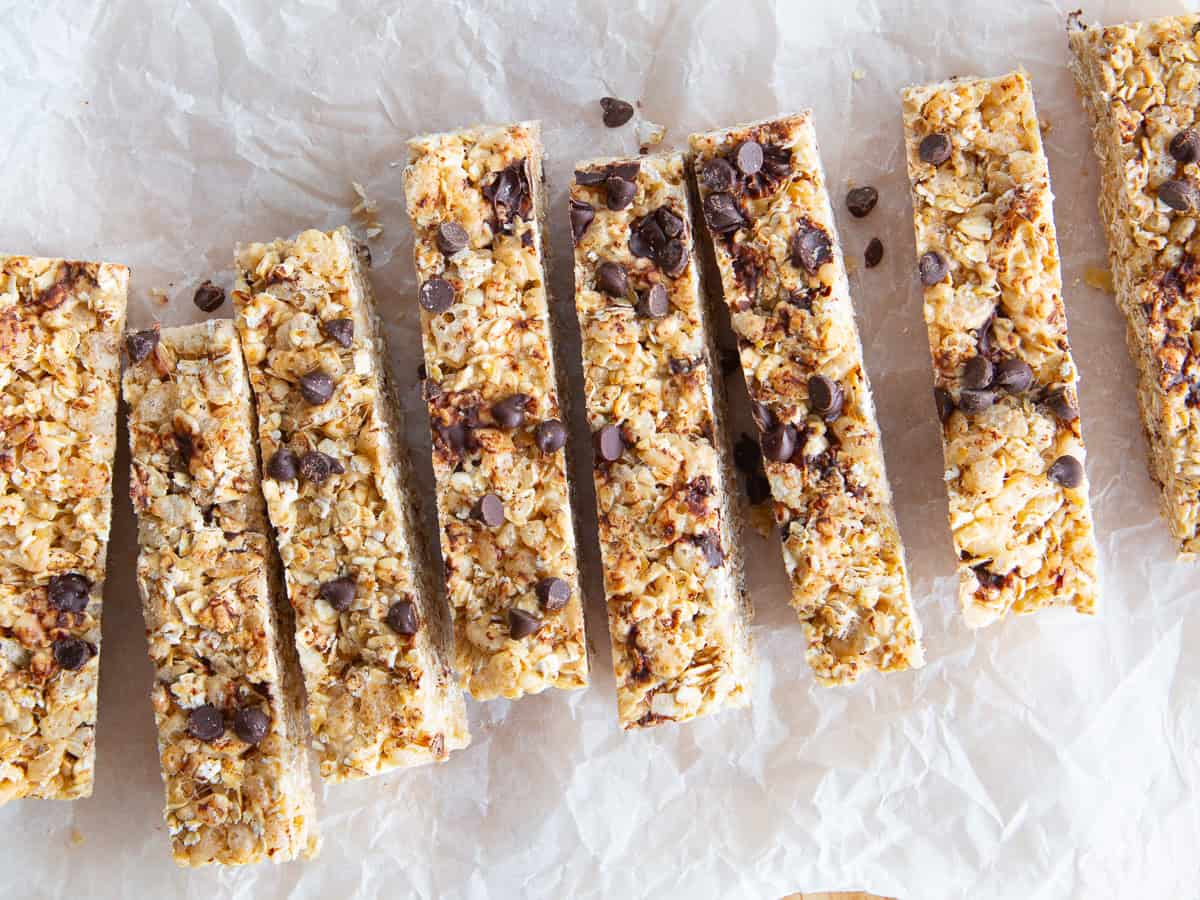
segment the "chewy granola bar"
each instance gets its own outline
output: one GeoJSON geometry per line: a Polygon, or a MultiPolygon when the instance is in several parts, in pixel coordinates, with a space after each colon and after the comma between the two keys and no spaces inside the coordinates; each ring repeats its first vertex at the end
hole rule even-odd
{"type": "Polygon", "coordinates": [[[302,689],[277,559],[271,542],[262,495],[250,389],[232,320],[216,320],[203,324],[133,333],[126,339],[130,363],[123,380],[131,451],[131,497],[139,520],[138,578],[155,681],[152,692],[166,796],[165,816],[176,863],[183,866],[280,862],[314,854],[317,847],[314,799],[307,758],[302,689]]]}
{"type": "Polygon", "coordinates": [[[1200,211],[1200,16],[1192,15],[1141,23],[1087,28],[1072,16],[1069,37],[1074,73],[1092,122],[1095,150],[1101,164],[1100,211],[1108,232],[1110,260],[1118,305],[1126,317],[1128,346],[1138,372],[1138,400],[1148,441],[1151,475],[1161,488],[1163,510],[1183,559],[1195,559],[1200,552],[1200,236],[1196,226],[1200,211]]]}
{"type": "Polygon", "coordinates": [[[455,629],[457,668],[467,690],[477,698],[516,697],[550,688],[574,689],[587,685],[588,665],[566,453],[564,395],[555,362],[543,254],[544,197],[540,127],[535,121],[499,127],[483,127],[413,139],[404,178],[408,211],[413,223],[426,374],[424,390],[430,411],[442,552],[455,629]]]}
{"type": "Polygon", "coordinates": [[[333,782],[369,776],[397,767],[442,760],[469,742],[464,700],[450,669],[451,638],[443,604],[439,602],[420,528],[406,450],[400,443],[383,339],[365,269],[370,257],[344,227],[331,232],[305,231],[294,239],[242,245],[235,254],[238,278],[233,301],[257,407],[267,506],[282,556],[308,698],[308,712],[324,779],[333,782]]]}
{"type": "Polygon", "coordinates": [[[19,798],[75,799],[92,794],[101,603],[110,517],[119,363],[119,342],[124,323],[129,270],[122,265],[5,255],[0,258],[0,803],[19,798]]]}
{"type": "Polygon", "coordinates": [[[852,683],[866,670],[895,671],[923,665],[923,653],[885,468],[880,436],[810,112],[690,137],[702,207],[750,394],[792,589],[792,603],[805,627],[808,659],[817,678],[826,685],[852,683]]]}
{"type": "Polygon", "coordinates": [[[1011,611],[1025,613],[1060,605],[1091,615],[1097,600],[1096,551],[1076,393],[1077,373],[1070,353],[1048,171],[1031,89],[1024,72],[989,79],[962,79],[904,90],[903,111],[924,308],[935,375],[935,401],[942,428],[950,522],[960,575],[959,598],[968,626],[987,625],[1011,611]]]}
{"type": "Polygon", "coordinates": [[[626,728],[685,720],[750,702],[752,658],[748,633],[749,606],[742,585],[742,559],[729,446],[718,406],[719,386],[714,381],[712,334],[692,257],[692,233],[683,154],[580,162],[570,192],[570,218],[575,245],[576,306],[581,330],[588,419],[596,447],[594,475],[620,723],[626,728]],[[614,179],[634,187],[608,187],[614,179]]]}

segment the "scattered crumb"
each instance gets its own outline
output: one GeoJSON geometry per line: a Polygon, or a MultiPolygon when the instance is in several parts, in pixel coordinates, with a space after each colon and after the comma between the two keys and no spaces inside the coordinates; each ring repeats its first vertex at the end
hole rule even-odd
{"type": "Polygon", "coordinates": [[[852,256],[847,256],[844,261],[846,271],[848,275],[853,275],[857,270],[858,265],[856,259],[852,256]]]}
{"type": "Polygon", "coordinates": [[[765,502],[755,506],[750,506],[748,518],[751,525],[763,538],[769,538],[772,532],[776,530],[776,525],[771,502],[765,502]]]}
{"type": "Polygon", "coordinates": [[[637,122],[637,133],[640,146],[638,152],[645,154],[662,143],[666,132],[665,127],[656,123],[644,119],[637,122]]]}
{"type": "Polygon", "coordinates": [[[1115,293],[1111,272],[1107,267],[1092,265],[1085,266],[1083,280],[1088,286],[1105,292],[1111,294],[1115,293]]]}
{"type": "Polygon", "coordinates": [[[69,833],[69,841],[71,845],[76,847],[81,846],[84,842],[84,837],[81,831],[77,828],[73,827],[69,833]]]}
{"type": "Polygon", "coordinates": [[[377,219],[378,206],[367,194],[365,189],[357,180],[350,183],[358,200],[351,210],[351,218],[365,229],[366,237],[370,240],[375,238],[382,234],[384,229],[377,219]]]}
{"type": "Polygon", "coordinates": [[[1044,116],[1039,119],[1039,124],[1043,135],[1049,134],[1052,130],[1052,124],[1050,120],[1044,116]]]}
{"type": "Polygon", "coordinates": [[[860,68],[857,68],[852,71],[851,75],[853,80],[857,82],[862,80],[866,77],[866,71],[860,68]]]}
{"type": "Polygon", "coordinates": [[[168,305],[169,299],[167,292],[160,288],[153,288],[149,290],[149,294],[153,301],[162,306],[168,305]]]}

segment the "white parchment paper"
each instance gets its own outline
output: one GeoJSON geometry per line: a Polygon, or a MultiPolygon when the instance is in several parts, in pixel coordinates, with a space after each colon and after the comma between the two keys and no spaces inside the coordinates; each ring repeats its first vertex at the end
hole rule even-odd
{"type": "MultiPolygon", "coordinates": [[[[1121,322],[1110,297],[1081,281],[1089,266],[1104,266],[1095,165],[1066,65],[1065,4],[1048,0],[721,0],[706,2],[444,4],[351,2],[148,4],[118,0],[101,4],[0,4],[0,249],[113,260],[132,266],[131,325],[200,319],[190,297],[203,278],[230,286],[232,244],[346,222],[356,179],[380,205],[375,274],[414,451],[430,494],[427,420],[417,393],[418,322],[399,168],[407,136],[483,121],[545,120],[558,305],[572,309],[565,189],[574,160],[637,149],[636,128],[603,129],[597,99],[606,93],[641,101],[640,116],[667,126],[666,146],[683,146],[687,133],[813,106],[848,257],[858,260],[872,235],[886,244],[884,264],[851,278],[929,659],[928,667],[836,691],[816,687],[805,663],[776,542],[749,536],[759,666],[752,710],[627,736],[618,731],[595,548],[590,473],[580,472],[595,678],[588,692],[471,705],[472,746],[443,765],[330,789],[322,797],[323,852],[317,861],[241,871],[178,872],[169,859],[149,692],[151,677],[133,576],[135,544],[124,451],[120,457],[105,615],[95,798],[70,804],[28,800],[0,809],[0,895],[7,897],[171,896],[188,897],[777,897],[791,891],[856,888],[903,898],[1195,897],[1200,889],[1200,818],[1194,794],[1200,768],[1200,568],[1176,564],[1149,479],[1121,322]],[[1019,618],[974,634],[957,612],[928,353],[916,281],[897,92],[904,84],[968,73],[999,74],[1021,64],[1030,70],[1047,136],[1092,487],[1104,572],[1102,613],[1096,620],[1019,618]],[[877,185],[882,201],[867,220],[850,219],[840,199],[848,181],[877,185]]],[[[1196,4],[1169,0],[1090,2],[1087,16],[1108,22],[1184,12],[1196,4]]],[[[577,343],[563,352],[579,392],[577,343]]]]}

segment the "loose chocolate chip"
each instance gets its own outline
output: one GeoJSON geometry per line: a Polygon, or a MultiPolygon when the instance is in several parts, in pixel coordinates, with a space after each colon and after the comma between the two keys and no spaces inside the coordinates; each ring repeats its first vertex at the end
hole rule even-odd
{"type": "Polygon", "coordinates": [[[1200,189],[1189,182],[1180,180],[1169,180],[1162,183],[1158,189],[1158,198],[1173,210],[1184,212],[1193,212],[1200,209],[1200,189]]]}
{"type": "Polygon", "coordinates": [[[401,635],[410,636],[416,634],[420,628],[415,605],[411,600],[400,600],[391,605],[386,615],[386,622],[392,630],[401,635]]]}
{"type": "Polygon", "coordinates": [[[221,737],[225,731],[224,720],[221,711],[211,704],[205,704],[191,710],[188,716],[187,730],[190,735],[199,740],[207,742],[213,741],[221,737]]]}
{"type": "Polygon", "coordinates": [[[702,206],[704,218],[709,227],[714,233],[722,234],[734,231],[744,225],[744,219],[732,195],[722,192],[710,194],[703,202],[702,206]]]}
{"type": "Polygon", "coordinates": [[[676,238],[682,234],[684,227],[684,222],[682,217],[678,215],[668,207],[662,206],[654,214],[654,218],[664,234],[668,238],[676,238]]]}
{"type": "Polygon", "coordinates": [[[765,431],[769,430],[775,426],[777,420],[771,409],[765,404],[758,401],[752,401],[751,406],[751,413],[754,420],[760,431],[765,431]]]}
{"type": "Polygon", "coordinates": [[[700,180],[710,192],[724,192],[730,190],[736,181],[736,172],[731,164],[723,158],[718,157],[710,160],[701,167],[700,180]]]}
{"type": "Polygon", "coordinates": [[[439,223],[435,236],[435,242],[439,250],[446,256],[451,256],[465,249],[469,244],[469,236],[464,228],[456,222],[452,221],[439,223]]]}
{"type": "Polygon", "coordinates": [[[619,426],[612,424],[604,425],[596,434],[595,441],[598,454],[604,461],[613,462],[620,458],[625,450],[625,444],[619,426]]]}
{"type": "Polygon", "coordinates": [[[757,472],[749,475],[747,479],[746,487],[748,499],[751,505],[758,505],[769,499],[771,495],[770,487],[770,483],[764,473],[757,472]]]}
{"type": "Polygon", "coordinates": [[[321,370],[315,370],[300,377],[299,387],[301,394],[307,403],[311,405],[321,405],[329,401],[333,395],[335,387],[332,377],[327,373],[321,370]]]}
{"type": "Polygon", "coordinates": [[[952,142],[948,134],[934,133],[925,137],[921,142],[918,149],[919,157],[922,161],[930,165],[939,166],[951,158],[952,150],[952,142]]]}
{"type": "Polygon", "coordinates": [[[638,314],[643,317],[656,319],[666,316],[669,311],[670,306],[668,293],[664,285],[656,283],[640,295],[637,307],[638,314]]]}
{"type": "Polygon", "coordinates": [[[66,612],[83,612],[88,606],[91,583],[84,575],[77,573],[67,573],[62,575],[52,576],[48,584],[48,601],[50,606],[55,609],[66,612]]]}
{"type": "Polygon", "coordinates": [[[541,628],[542,623],[540,619],[533,614],[517,608],[510,608],[507,614],[508,625],[511,638],[519,640],[534,634],[541,628]]]}
{"type": "Polygon", "coordinates": [[[570,200],[570,221],[572,232],[573,240],[576,244],[586,232],[594,218],[595,214],[594,207],[587,202],[570,200]]]}
{"type": "Polygon", "coordinates": [[[744,141],[737,146],[733,154],[734,161],[737,168],[743,175],[752,176],[756,174],[762,169],[764,158],[763,147],[755,141],[744,141]]]}
{"type": "Polygon", "coordinates": [[[965,388],[959,392],[958,407],[967,414],[976,414],[985,411],[995,404],[996,396],[992,390],[986,389],[969,389],[965,388]]]}
{"type": "Polygon", "coordinates": [[[622,298],[626,296],[628,289],[628,280],[625,268],[618,263],[610,261],[604,261],[598,266],[596,272],[597,287],[604,293],[616,298],[622,298]]]}
{"type": "Polygon", "coordinates": [[[299,461],[295,453],[285,447],[276,451],[269,460],[267,466],[267,472],[270,477],[278,481],[292,481],[297,477],[299,466],[299,461]]]}
{"type": "Polygon", "coordinates": [[[862,218],[868,215],[876,206],[879,196],[878,190],[870,186],[862,186],[848,191],[846,198],[846,205],[849,212],[856,218],[862,218]]]}
{"type": "Polygon", "coordinates": [[[733,451],[734,465],[740,470],[748,474],[752,474],[760,469],[762,465],[761,451],[757,442],[747,435],[743,433],[735,443],[733,451]]]}
{"type": "Polygon", "coordinates": [[[995,368],[994,385],[1015,394],[1022,393],[1030,388],[1034,379],[1034,374],[1029,364],[1022,360],[1014,358],[1002,360],[995,368]]]}
{"type": "Polygon", "coordinates": [[[315,484],[321,484],[332,474],[340,474],[345,471],[341,464],[327,455],[318,451],[308,451],[299,459],[299,474],[306,480],[315,484]]]}
{"type": "Polygon", "coordinates": [[[695,542],[706,562],[710,568],[720,568],[724,562],[724,554],[721,547],[719,536],[715,533],[710,531],[696,538],[695,542]]]}
{"type": "Polygon", "coordinates": [[[564,447],[567,439],[567,432],[562,422],[556,419],[551,419],[539,423],[535,430],[535,441],[540,451],[545,454],[556,452],[564,447]]]}
{"type": "Polygon", "coordinates": [[[1186,129],[1176,134],[1171,141],[1168,148],[1171,155],[1178,163],[1185,164],[1195,162],[1200,159],[1200,133],[1192,129],[1186,129]]]}
{"type": "Polygon", "coordinates": [[[599,101],[602,108],[602,116],[604,125],[610,128],[616,128],[624,125],[634,116],[634,106],[628,102],[614,97],[604,97],[599,101]]]}
{"type": "Polygon", "coordinates": [[[353,342],[354,332],[354,321],[350,318],[339,318],[326,321],[322,324],[322,330],[326,336],[344,348],[350,348],[353,342]]]}
{"type": "Polygon", "coordinates": [[[790,460],[796,449],[797,439],[797,429],[789,423],[782,423],[763,433],[761,444],[763,454],[766,459],[776,462],[785,462],[790,460]]]}
{"type": "Polygon", "coordinates": [[[811,377],[808,381],[809,400],[812,411],[826,419],[832,420],[838,417],[843,409],[844,401],[844,392],[838,383],[824,375],[817,374],[811,377]]]}
{"type": "Polygon", "coordinates": [[[660,269],[671,278],[678,278],[686,269],[689,259],[689,255],[685,244],[679,240],[670,240],[657,255],[657,263],[660,269]]]}
{"type": "Polygon", "coordinates": [[[814,224],[806,222],[800,225],[791,240],[790,255],[792,265],[798,268],[802,267],[811,274],[815,274],[824,264],[832,259],[832,244],[828,235],[822,228],[814,224]]]}
{"type": "Polygon", "coordinates": [[[327,602],[337,611],[344,612],[349,609],[357,595],[357,586],[354,577],[349,575],[339,577],[323,583],[319,588],[319,596],[327,602]]]}
{"type": "Polygon", "coordinates": [[[52,652],[56,662],[62,669],[72,671],[82,668],[91,657],[93,651],[90,645],[83,640],[72,637],[64,637],[53,641],[52,652]]]}
{"type": "Polygon", "coordinates": [[[920,257],[918,266],[920,278],[923,285],[928,286],[936,285],[944,279],[948,272],[948,265],[942,256],[935,251],[928,251],[920,257]]]}
{"type": "Polygon", "coordinates": [[[571,596],[571,590],[569,585],[565,580],[555,577],[547,577],[537,582],[535,586],[535,593],[542,609],[552,612],[565,608],[571,596]]]}
{"type": "Polygon", "coordinates": [[[610,210],[617,211],[624,209],[631,204],[636,193],[636,183],[616,175],[610,175],[605,181],[606,204],[610,210]]]}
{"type": "Polygon", "coordinates": [[[864,261],[867,268],[873,268],[881,262],[884,254],[884,246],[881,240],[877,237],[873,237],[869,242],[864,253],[864,261]]]}
{"type": "Polygon", "coordinates": [[[954,411],[956,407],[953,397],[947,389],[940,387],[934,388],[934,395],[938,418],[940,422],[945,423],[954,411]]]}
{"type": "Polygon", "coordinates": [[[199,309],[207,313],[213,312],[221,306],[225,299],[224,289],[207,280],[199,286],[194,295],[193,302],[199,309]]]}
{"type": "Polygon", "coordinates": [[[1053,481],[1067,488],[1077,488],[1082,484],[1084,473],[1083,467],[1075,456],[1065,455],[1056,459],[1047,470],[1047,476],[1053,481]]]}
{"type": "Polygon", "coordinates": [[[153,352],[159,341],[159,332],[156,328],[131,333],[126,338],[126,349],[132,363],[139,363],[144,360],[153,352]]]}
{"type": "Polygon", "coordinates": [[[472,512],[474,518],[491,528],[499,527],[505,520],[503,501],[494,493],[486,493],[476,503],[472,512]]]}
{"type": "Polygon", "coordinates": [[[1058,388],[1047,394],[1044,403],[1056,419],[1065,422],[1072,422],[1079,418],[1079,411],[1065,388],[1058,388]]]}
{"type": "Polygon", "coordinates": [[[975,356],[968,360],[963,369],[962,381],[965,388],[977,390],[982,390],[992,385],[995,372],[993,364],[984,356],[975,356]]]}
{"type": "Polygon", "coordinates": [[[687,358],[679,358],[671,357],[668,362],[668,368],[671,373],[676,375],[683,374],[687,374],[694,370],[699,361],[687,358]]]}
{"type": "Polygon", "coordinates": [[[257,707],[241,707],[234,714],[233,729],[238,738],[249,745],[257,745],[265,738],[269,730],[270,721],[267,715],[257,707]]]}
{"type": "Polygon", "coordinates": [[[455,298],[455,291],[450,282],[439,277],[434,277],[424,282],[420,287],[418,293],[418,301],[423,308],[432,313],[443,313],[453,305],[455,298]]]}
{"type": "Polygon", "coordinates": [[[529,399],[528,395],[521,393],[511,395],[492,406],[492,417],[501,428],[514,429],[521,427],[524,423],[526,416],[526,406],[529,399]]]}

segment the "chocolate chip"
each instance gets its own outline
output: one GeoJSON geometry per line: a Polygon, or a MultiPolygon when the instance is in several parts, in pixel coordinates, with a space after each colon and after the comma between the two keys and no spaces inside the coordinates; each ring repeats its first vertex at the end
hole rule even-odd
{"type": "Polygon", "coordinates": [[[624,125],[634,116],[634,106],[628,102],[614,97],[604,97],[599,101],[602,108],[602,116],[604,125],[610,128],[616,128],[624,125]]]}
{"type": "Polygon", "coordinates": [[[977,414],[985,411],[995,404],[996,397],[995,393],[988,389],[964,389],[959,392],[958,407],[966,414],[977,414]]]}
{"type": "Polygon", "coordinates": [[[1174,210],[1184,212],[1193,212],[1200,209],[1200,189],[1189,182],[1181,180],[1169,180],[1162,183],[1158,189],[1158,198],[1169,207],[1174,210]]]}
{"type": "Polygon", "coordinates": [[[547,454],[556,452],[564,447],[567,439],[567,432],[562,422],[556,419],[540,422],[535,429],[535,442],[542,453],[547,454]]]}
{"type": "Polygon", "coordinates": [[[625,449],[625,443],[619,426],[612,424],[604,425],[596,434],[595,439],[596,449],[602,459],[609,462],[615,461],[621,457],[625,449]]]}
{"type": "Polygon", "coordinates": [[[270,719],[259,707],[241,707],[235,712],[233,724],[234,733],[244,742],[251,745],[257,745],[265,738],[269,730],[270,719]]]}
{"type": "Polygon", "coordinates": [[[299,462],[296,453],[285,447],[276,451],[269,460],[267,466],[267,472],[270,477],[278,481],[292,481],[298,476],[299,462]]]}
{"type": "Polygon", "coordinates": [[[571,596],[571,590],[569,585],[565,580],[555,577],[547,577],[537,582],[535,586],[535,593],[542,609],[552,612],[565,608],[571,596]]]}
{"type": "Polygon", "coordinates": [[[618,263],[610,261],[604,261],[598,266],[596,272],[596,279],[597,287],[604,293],[615,298],[622,298],[626,296],[628,289],[628,279],[624,267],[618,263]]]}
{"type": "Polygon", "coordinates": [[[340,474],[345,471],[341,464],[327,455],[318,451],[308,451],[299,459],[299,474],[306,480],[315,484],[321,484],[332,474],[340,474]]]}
{"type": "Polygon", "coordinates": [[[533,614],[517,608],[510,608],[507,614],[508,625],[511,638],[519,640],[534,634],[540,630],[542,623],[540,619],[533,614]]]}
{"type": "Polygon", "coordinates": [[[954,411],[956,407],[953,397],[947,389],[940,387],[934,388],[934,395],[938,418],[940,422],[945,423],[954,411]]]}
{"type": "Polygon", "coordinates": [[[443,313],[453,305],[455,298],[455,291],[450,282],[439,277],[434,277],[421,284],[418,293],[418,301],[423,308],[432,313],[443,313]]]}
{"type": "Polygon", "coordinates": [[[671,373],[676,375],[687,374],[694,370],[699,361],[687,358],[679,358],[671,357],[668,362],[668,368],[671,373]]]}
{"type": "Polygon", "coordinates": [[[881,262],[884,254],[884,246],[881,240],[877,237],[873,237],[869,242],[864,253],[864,261],[867,268],[873,268],[881,262]]]}
{"type": "Polygon", "coordinates": [[[1200,159],[1200,133],[1192,129],[1186,129],[1173,136],[1168,148],[1171,155],[1178,163],[1185,164],[1195,162],[1200,159]]]}
{"type": "Polygon", "coordinates": [[[846,198],[846,205],[849,212],[856,218],[862,218],[866,216],[874,209],[877,204],[879,196],[878,190],[870,186],[862,186],[848,191],[846,198]]]}
{"type": "Polygon", "coordinates": [[[731,193],[712,193],[703,201],[702,208],[704,217],[708,226],[714,233],[723,234],[736,230],[744,225],[744,219],[731,193]]]}
{"type": "Polygon", "coordinates": [[[468,441],[468,432],[466,426],[458,422],[447,425],[441,425],[435,426],[437,437],[454,453],[460,453],[466,448],[468,441]]]}
{"type": "Polygon", "coordinates": [[[205,704],[189,711],[187,730],[191,736],[201,741],[210,742],[218,739],[223,735],[225,728],[223,715],[219,709],[211,704],[205,704]]]}
{"type": "Polygon", "coordinates": [[[776,462],[787,462],[795,452],[797,443],[797,429],[789,423],[782,423],[763,433],[761,442],[762,452],[766,459],[776,462]]]}
{"type": "Polygon", "coordinates": [[[832,244],[828,235],[822,228],[814,224],[806,222],[800,225],[791,240],[790,259],[792,265],[798,268],[802,267],[811,274],[815,274],[824,264],[832,259],[832,244]]]}
{"type": "Polygon", "coordinates": [[[469,244],[469,235],[461,225],[453,221],[439,223],[435,236],[435,242],[439,250],[446,256],[451,256],[465,249],[469,244]]]}
{"type": "Polygon", "coordinates": [[[771,494],[770,483],[767,477],[761,471],[748,475],[746,486],[747,496],[751,505],[758,505],[770,499],[771,494]]]}
{"type": "Polygon", "coordinates": [[[811,377],[808,381],[809,402],[813,412],[828,420],[836,419],[843,409],[844,401],[844,392],[838,383],[824,375],[819,374],[811,377]]]}
{"type": "Polygon", "coordinates": [[[386,622],[393,631],[400,635],[409,636],[416,634],[420,628],[415,605],[411,600],[401,600],[391,604],[386,615],[386,622]]]}
{"type": "Polygon", "coordinates": [[[1012,358],[1001,361],[995,368],[994,385],[1015,394],[1024,392],[1030,388],[1034,379],[1034,374],[1030,365],[1021,359],[1012,358]]]}
{"type": "Polygon", "coordinates": [[[529,399],[528,395],[521,393],[511,395],[492,406],[492,417],[501,428],[514,429],[521,427],[524,423],[526,416],[526,406],[529,399]]]}
{"type": "Polygon", "coordinates": [[[1083,467],[1078,459],[1070,455],[1064,455],[1056,459],[1047,470],[1047,476],[1053,481],[1067,488],[1077,488],[1082,484],[1084,473],[1083,467]]]}
{"type": "Polygon", "coordinates": [[[918,266],[921,283],[927,287],[935,285],[942,281],[948,273],[948,265],[941,255],[935,251],[928,251],[920,257],[918,266]]]}
{"type": "Polygon", "coordinates": [[[132,363],[139,363],[147,358],[151,354],[158,344],[160,335],[158,329],[150,329],[131,333],[126,338],[126,349],[132,363]]]}
{"type": "Polygon", "coordinates": [[[354,321],[350,318],[339,318],[326,321],[321,326],[323,333],[329,338],[344,348],[350,348],[353,342],[354,332],[354,321]]]}
{"type": "Polygon", "coordinates": [[[1048,393],[1044,401],[1045,405],[1058,420],[1065,422],[1071,422],[1079,419],[1079,413],[1066,388],[1058,388],[1048,393]]]}
{"type": "Polygon", "coordinates": [[[59,667],[65,670],[74,671],[83,667],[91,657],[93,652],[91,646],[86,642],[80,639],[72,637],[64,637],[53,641],[52,652],[55,660],[59,667]]]}
{"type": "Polygon", "coordinates": [[[487,493],[477,501],[472,511],[473,517],[487,526],[493,528],[500,526],[505,520],[503,501],[494,493],[487,493]]]}
{"type": "Polygon", "coordinates": [[[572,232],[573,240],[576,244],[586,232],[594,218],[595,214],[594,207],[589,203],[571,199],[570,204],[570,221],[572,232]]]}
{"type": "Polygon", "coordinates": [[[327,373],[321,370],[315,370],[300,377],[299,384],[300,391],[305,401],[311,405],[321,405],[329,401],[333,395],[335,387],[332,377],[327,373]]]}
{"type": "Polygon", "coordinates": [[[680,236],[684,229],[684,219],[666,206],[664,206],[655,211],[654,218],[664,235],[668,238],[675,238],[680,236]]]}
{"type": "Polygon", "coordinates": [[[964,387],[976,390],[981,390],[989,387],[993,382],[995,372],[993,364],[984,356],[975,356],[968,360],[963,369],[962,380],[964,387]]]}
{"type": "Polygon", "coordinates": [[[576,170],[574,174],[577,184],[591,186],[602,184],[611,174],[629,180],[635,180],[640,171],[640,161],[635,160],[627,162],[618,163],[589,170],[576,170]]]}
{"type": "Polygon", "coordinates": [[[616,175],[611,175],[605,179],[606,206],[611,210],[616,211],[624,209],[631,204],[636,193],[636,183],[616,175]]]}
{"type": "Polygon", "coordinates": [[[191,459],[194,454],[195,450],[194,442],[192,436],[184,432],[175,431],[173,436],[177,449],[185,464],[191,459]]]}
{"type": "Polygon", "coordinates": [[[89,601],[89,595],[92,585],[88,579],[81,574],[72,572],[61,575],[52,576],[48,583],[48,602],[51,607],[59,611],[79,613],[85,610],[89,601]]]}
{"type": "Polygon", "coordinates": [[[991,571],[986,564],[976,566],[972,568],[981,586],[990,589],[997,589],[1003,587],[1006,580],[1005,576],[991,571]]]}
{"type": "Polygon", "coordinates": [[[695,538],[695,542],[703,557],[710,568],[718,568],[722,566],[725,558],[721,546],[719,536],[711,531],[695,538]]]}
{"type": "Polygon", "coordinates": [[[224,289],[207,280],[199,286],[194,295],[193,302],[199,309],[207,313],[211,313],[220,307],[225,299],[224,289]]]}
{"type": "Polygon", "coordinates": [[[765,404],[758,401],[752,401],[751,406],[751,413],[754,420],[760,431],[765,431],[769,430],[775,426],[777,420],[771,409],[765,404]]]}
{"type": "Polygon", "coordinates": [[[744,141],[735,148],[733,155],[734,162],[737,168],[743,175],[752,176],[756,174],[762,169],[764,158],[763,147],[755,141],[744,141]]]}
{"type": "Polygon", "coordinates": [[[645,318],[662,318],[668,314],[670,307],[669,296],[665,286],[660,283],[656,283],[640,295],[636,308],[639,315],[645,318]]]}
{"type": "Polygon", "coordinates": [[[948,134],[934,133],[926,136],[920,143],[918,151],[919,157],[922,161],[930,165],[939,166],[950,159],[952,152],[952,142],[948,134]]]}
{"type": "Polygon", "coordinates": [[[660,269],[671,278],[678,278],[686,270],[689,260],[689,255],[685,244],[679,240],[670,240],[657,255],[657,263],[660,269]]]}
{"type": "Polygon", "coordinates": [[[723,158],[719,157],[710,160],[703,165],[700,172],[700,179],[704,186],[711,192],[726,192],[732,188],[736,180],[736,172],[731,164],[723,158]]]}
{"type": "Polygon", "coordinates": [[[336,578],[321,584],[318,592],[320,597],[330,604],[337,612],[345,612],[350,608],[357,594],[357,586],[354,577],[348,575],[336,578]]]}

